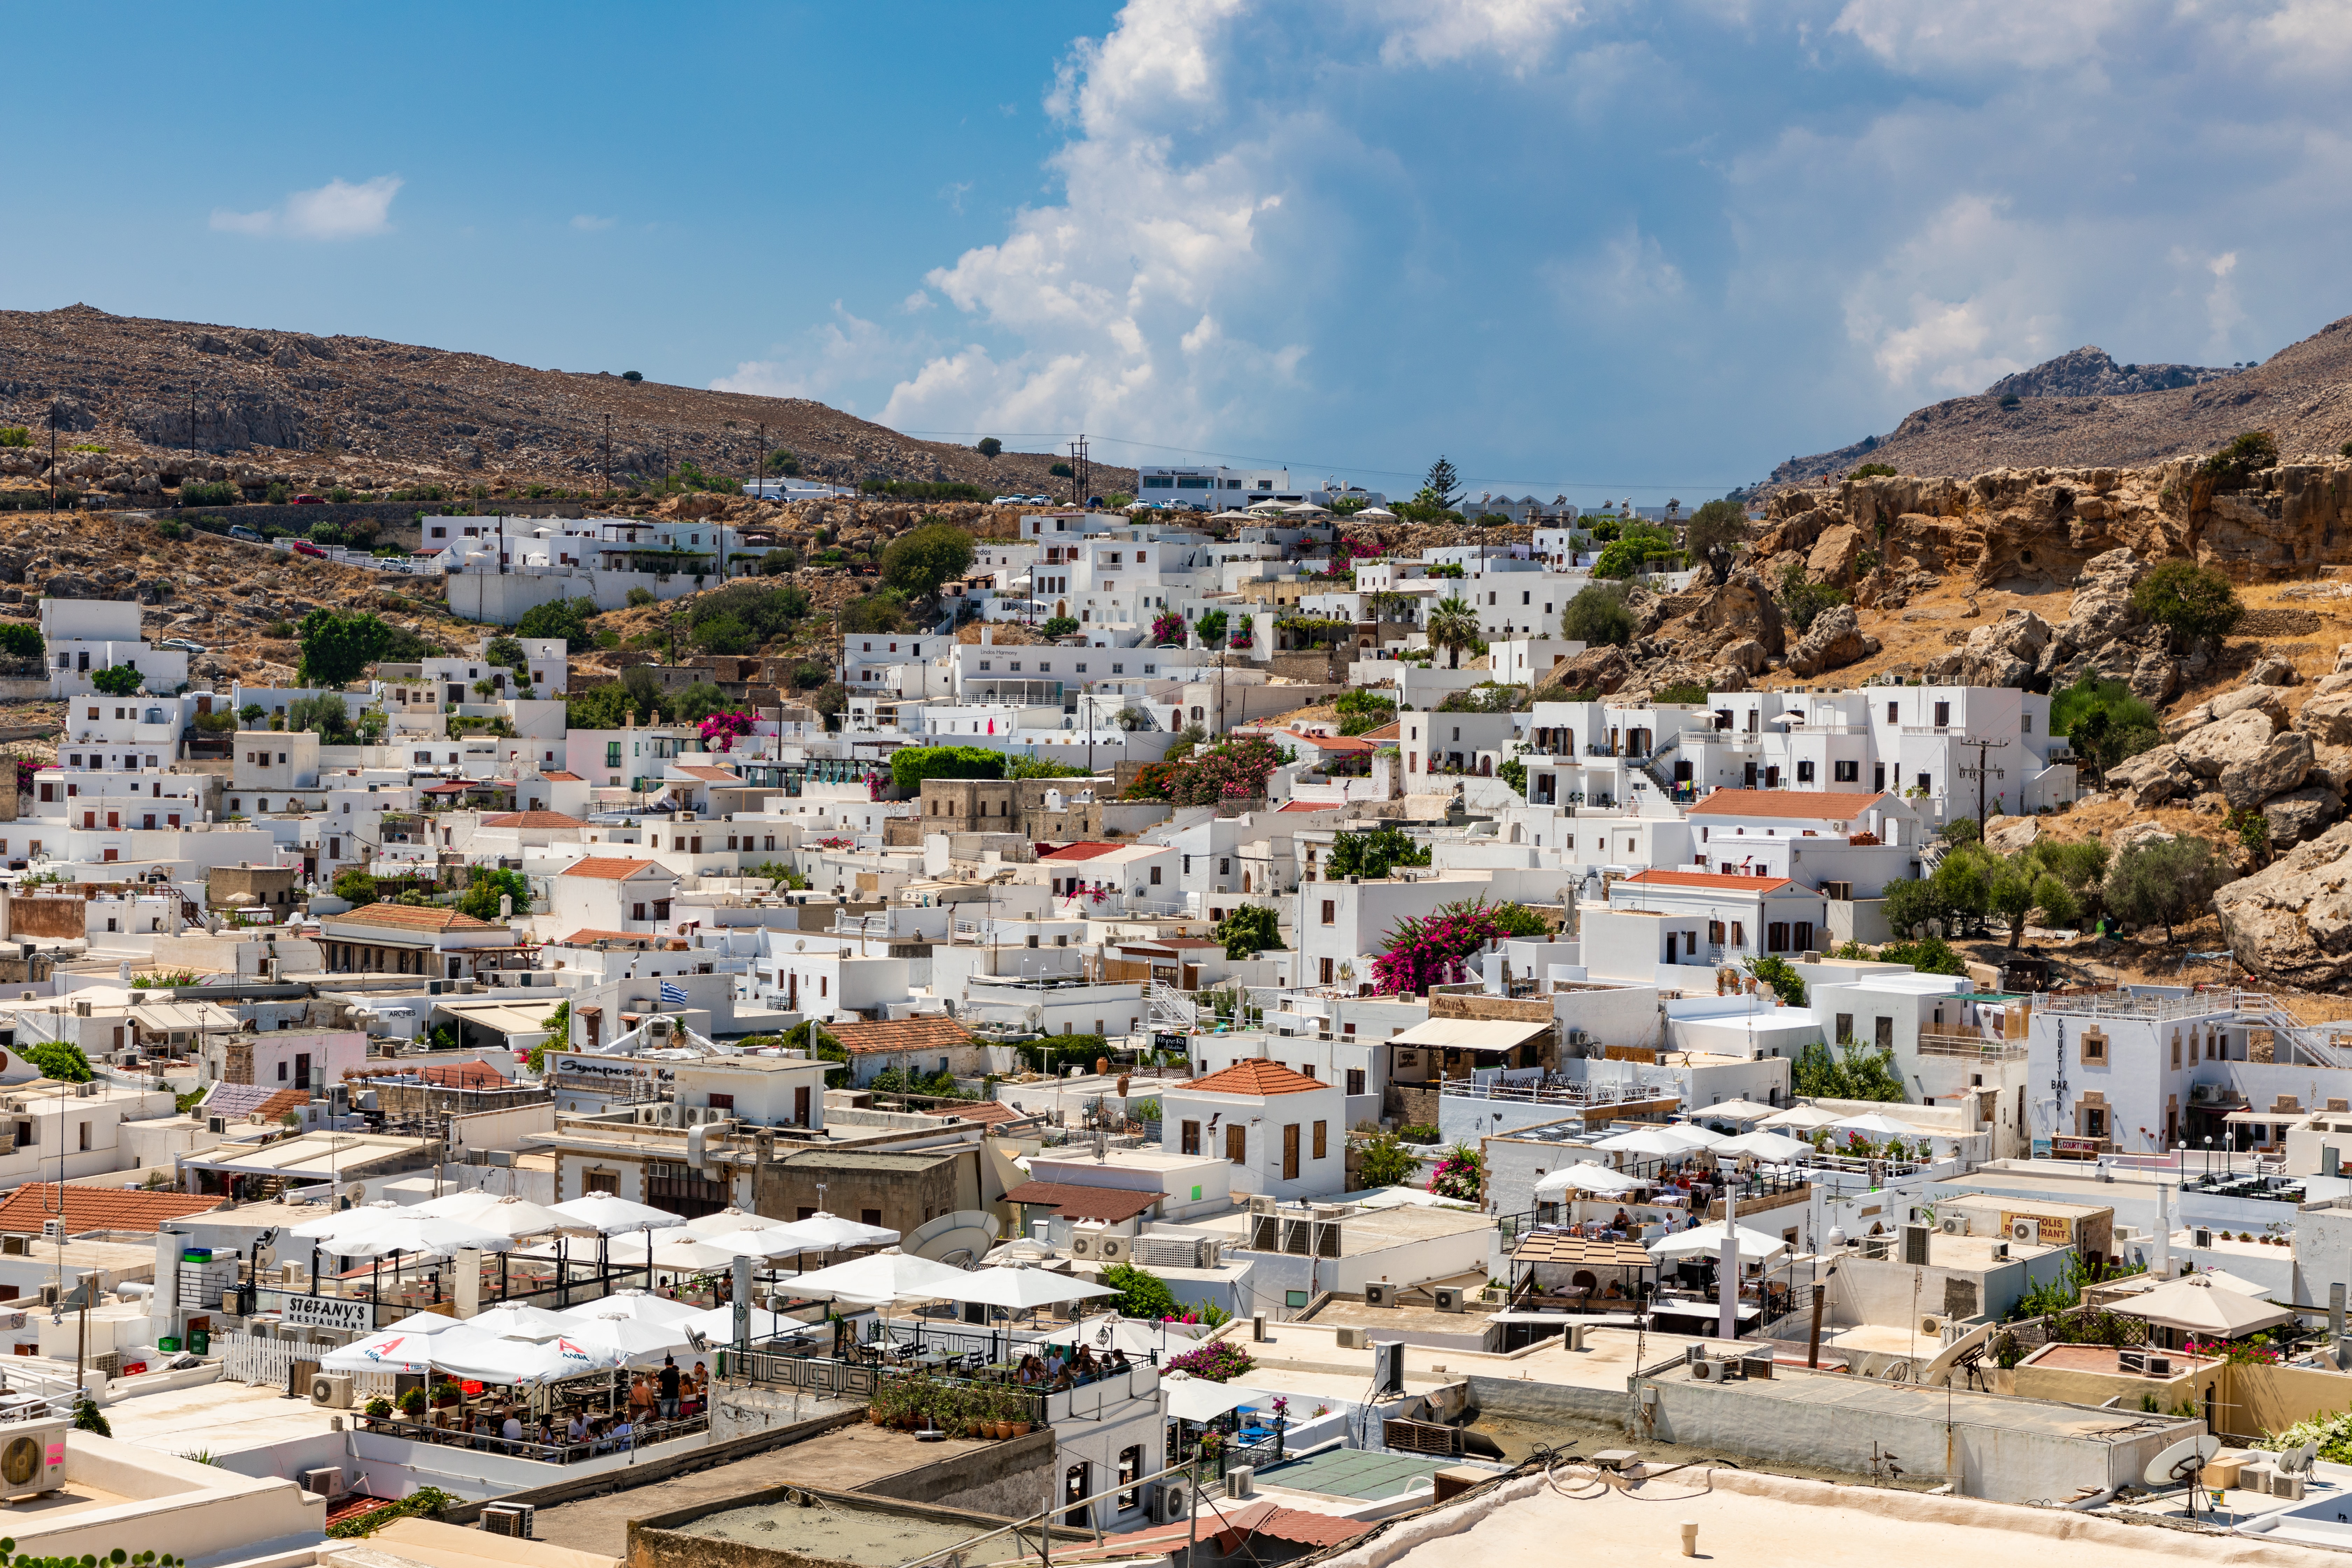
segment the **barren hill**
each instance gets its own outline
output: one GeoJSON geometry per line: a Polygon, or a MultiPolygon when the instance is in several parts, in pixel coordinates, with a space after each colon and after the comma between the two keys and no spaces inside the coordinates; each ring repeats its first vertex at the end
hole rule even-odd
{"type": "Polygon", "coordinates": [[[2210,451],[2245,429],[2269,428],[2286,456],[2335,456],[2352,435],[2352,318],[2347,316],[2257,365],[2242,370],[2155,364],[2119,365],[2103,350],[2086,346],[1998,382],[1982,395],[1937,403],[1909,414],[1891,433],[1779,466],[1768,484],[1775,489],[1836,477],[1864,462],[1887,463],[1905,475],[1964,477],[1999,468],[2126,467],[2210,451]]]}
{"type": "MultiPolygon", "coordinates": [[[[544,484],[568,489],[597,489],[605,468],[608,427],[612,479],[661,476],[689,461],[709,473],[751,475],[765,444],[794,454],[804,476],[840,482],[874,479],[961,481],[1027,493],[1066,495],[1068,483],[1049,475],[1055,456],[1006,452],[992,461],[971,447],[913,440],[811,400],[766,397],[625,380],[620,374],[531,369],[476,354],[374,340],[125,317],[78,305],[47,312],[0,311],[0,423],[45,432],[54,408],[61,437],[168,458],[189,449],[282,470],[297,465],[370,490],[407,482],[544,484]]],[[[1094,489],[1133,489],[1134,471],[1096,465],[1094,489]]]]}

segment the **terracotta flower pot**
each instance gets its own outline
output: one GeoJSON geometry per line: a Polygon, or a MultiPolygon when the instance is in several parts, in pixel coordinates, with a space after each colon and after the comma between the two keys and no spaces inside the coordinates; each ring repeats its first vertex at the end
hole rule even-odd
{"type": "Polygon", "coordinates": [[[1016,1437],[1028,1435],[1031,1429],[1032,1424],[1024,1420],[1019,1420],[1011,1423],[1013,1436],[1016,1437]]]}
{"type": "Polygon", "coordinates": [[[992,1424],[993,1436],[1000,1440],[1011,1438],[1013,1435],[1013,1423],[1008,1420],[998,1420],[992,1424]]]}

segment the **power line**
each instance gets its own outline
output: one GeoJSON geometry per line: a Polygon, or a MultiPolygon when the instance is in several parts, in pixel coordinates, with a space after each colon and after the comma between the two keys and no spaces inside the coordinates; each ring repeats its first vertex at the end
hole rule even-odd
{"type": "MultiPolygon", "coordinates": [[[[1093,439],[1139,449],[1233,461],[1413,479],[1423,477],[1412,471],[1381,469],[1355,464],[1307,461],[1151,443],[1110,436],[1096,436],[1093,439]]],[[[1530,488],[1660,490],[1689,489],[1702,491],[1716,488],[1720,481],[1686,480],[1667,482],[1499,479],[1482,481],[1530,488]]],[[[999,439],[1064,444],[1071,437],[1067,432],[995,432],[999,439]]],[[[983,431],[934,431],[901,429],[897,434],[921,438],[980,438],[983,431]]]]}

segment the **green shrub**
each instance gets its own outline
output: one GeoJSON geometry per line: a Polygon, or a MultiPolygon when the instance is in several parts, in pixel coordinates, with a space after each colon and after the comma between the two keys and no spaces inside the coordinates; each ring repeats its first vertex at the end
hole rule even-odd
{"type": "Polygon", "coordinates": [[[29,447],[32,444],[28,428],[25,426],[0,426],[0,447],[29,447]]]}
{"type": "Polygon", "coordinates": [[[2021,406],[2022,399],[2016,394],[2005,395],[1999,399],[1999,406],[2005,410],[2013,410],[2021,406]]]}
{"type": "Polygon", "coordinates": [[[1635,635],[1635,620],[1627,602],[1627,590],[1623,585],[1594,584],[1580,591],[1566,605],[1561,621],[1563,637],[1593,646],[1630,644],[1635,635]]]}
{"type": "Polygon", "coordinates": [[[2276,466],[2280,458],[2274,436],[2267,430],[2254,430],[2241,434],[2200,465],[2200,473],[2213,480],[2218,489],[2242,489],[2255,473],[2276,466]]]}
{"type": "Polygon", "coordinates": [[[897,788],[911,793],[919,791],[925,778],[962,779],[999,779],[1004,775],[1005,757],[1001,752],[964,746],[903,747],[891,756],[891,779],[897,788]]]}
{"type": "Polygon", "coordinates": [[[981,439],[976,445],[975,449],[983,457],[993,458],[1003,451],[1003,444],[997,437],[988,437],[981,439]]]}
{"type": "Polygon", "coordinates": [[[1792,560],[1785,566],[1777,596],[1788,619],[1801,633],[1808,629],[1821,613],[1833,605],[1846,602],[1847,595],[1843,591],[1826,584],[1807,582],[1803,562],[1792,560]]]}
{"type": "Polygon", "coordinates": [[[181,503],[185,506],[221,507],[235,505],[243,500],[241,493],[236,486],[226,481],[184,482],[178,493],[181,503]]]}
{"type": "Polygon", "coordinates": [[[942,522],[931,522],[898,536],[885,548],[879,563],[883,581],[890,587],[914,599],[935,595],[944,583],[962,576],[970,568],[974,554],[972,536],[965,530],[942,522]]]}
{"type": "Polygon", "coordinates": [[[1591,570],[1595,577],[1625,579],[1660,564],[1652,558],[1664,555],[1679,558],[1672,535],[1664,530],[1636,522],[1628,524],[1618,537],[1605,545],[1591,570]]]}
{"type": "Polygon", "coordinates": [[[37,626],[26,623],[0,623],[0,655],[26,658],[45,658],[45,643],[37,626]]]}
{"type": "Polygon", "coordinates": [[[1395,720],[1397,710],[1393,696],[1381,692],[1352,688],[1338,699],[1334,706],[1341,720],[1340,733],[1349,736],[1360,735],[1382,727],[1395,720]]]}
{"type": "Polygon", "coordinates": [[[1875,477],[1895,477],[1898,471],[1894,466],[1884,463],[1865,463],[1852,470],[1848,477],[1854,479],[1864,479],[1875,477]]]}
{"type": "Polygon", "coordinates": [[[1180,1307],[1169,1287],[1158,1276],[1123,1262],[1101,1270],[1099,1283],[1120,1293],[1112,1304],[1120,1314],[1151,1322],[1177,1315],[1180,1307]]]}
{"type": "Polygon", "coordinates": [[[1709,693],[1703,684],[1694,681],[1685,681],[1672,684],[1656,689],[1653,694],[1653,702],[1659,705],[1691,704],[1705,704],[1709,693]]]}
{"type": "Polygon", "coordinates": [[[2225,637],[2245,613],[2228,577],[2216,571],[2185,561],[2166,561],[2150,571],[2133,590],[2132,605],[2146,618],[2187,639],[2225,637]]]}
{"type": "Polygon", "coordinates": [[[1040,627],[1041,634],[1050,638],[1056,638],[1075,634],[1079,628],[1079,624],[1075,617],[1057,616],[1047,619],[1040,627]]]}
{"type": "Polygon", "coordinates": [[[583,653],[595,647],[595,639],[589,624],[597,612],[592,599],[568,597],[531,607],[520,619],[514,631],[517,636],[529,638],[562,637],[570,653],[583,653]]]}
{"type": "Polygon", "coordinates": [[[992,499],[995,492],[984,487],[968,483],[950,481],[914,481],[869,479],[860,482],[860,492],[921,501],[985,501],[992,499]]]}
{"type": "MultiPolygon", "coordinates": [[[[1362,1188],[1394,1187],[1408,1183],[1419,1167],[1418,1156],[1398,1134],[1380,1131],[1368,1138],[1359,1146],[1358,1182],[1362,1188]]],[[[1434,1129],[1429,1129],[1432,1135],[1428,1142],[1435,1142],[1434,1129]]]]}
{"type": "Polygon", "coordinates": [[[656,603],[656,596],[650,589],[641,586],[629,588],[626,596],[626,605],[631,607],[643,607],[656,603]]]}
{"type": "Polygon", "coordinates": [[[128,665],[116,665],[91,672],[90,679],[93,688],[104,695],[120,698],[129,697],[140,690],[144,682],[141,672],[128,665]]]}

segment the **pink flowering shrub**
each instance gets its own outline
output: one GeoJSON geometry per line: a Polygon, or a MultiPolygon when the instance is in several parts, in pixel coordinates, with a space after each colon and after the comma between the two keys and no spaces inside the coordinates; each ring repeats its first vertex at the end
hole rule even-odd
{"type": "Polygon", "coordinates": [[[1151,625],[1151,637],[1155,644],[1182,641],[1185,632],[1185,623],[1181,615],[1170,610],[1156,616],[1151,625]]]}
{"type": "Polygon", "coordinates": [[[1223,1341],[1217,1341],[1194,1351],[1171,1358],[1164,1363],[1167,1369],[1184,1372],[1192,1376],[1223,1384],[1250,1372],[1255,1364],[1251,1355],[1243,1346],[1223,1341]]]}
{"type": "Polygon", "coordinates": [[[1374,992],[1384,994],[1423,993],[1433,985],[1459,983],[1467,978],[1466,959],[1489,942],[1517,933],[1517,923],[1507,921],[1498,906],[1486,905],[1483,898],[1442,906],[1427,917],[1403,920],[1388,936],[1388,950],[1373,961],[1372,973],[1374,992]]]}
{"type": "Polygon", "coordinates": [[[747,712],[732,711],[729,712],[714,712],[702,721],[698,728],[699,736],[707,746],[716,742],[716,749],[722,752],[730,752],[737,738],[751,733],[754,726],[753,716],[747,712]]]}
{"type": "Polygon", "coordinates": [[[1456,1144],[1438,1164],[1433,1173],[1428,1190],[1436,1195],[1464,1201],[1476,1201],[1480,1198],[1483,1177],[1483,1157],[1466,1144],[1456,1144]]]}

